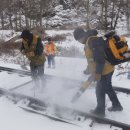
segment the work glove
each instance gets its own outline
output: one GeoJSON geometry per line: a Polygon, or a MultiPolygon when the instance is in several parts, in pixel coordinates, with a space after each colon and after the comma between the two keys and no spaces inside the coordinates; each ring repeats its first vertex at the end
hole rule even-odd
{"type": "Polygon", "coordinates": [[[101,74],[99,74],[95,73],[94,76],[94,81],[98,82],[99,81],[101,80],[101,74]]]}
{"type": "Polygon", "coordinates": [[[29,52],[25,54],[28,58],[35,56],[34,52],[29,52]]]}

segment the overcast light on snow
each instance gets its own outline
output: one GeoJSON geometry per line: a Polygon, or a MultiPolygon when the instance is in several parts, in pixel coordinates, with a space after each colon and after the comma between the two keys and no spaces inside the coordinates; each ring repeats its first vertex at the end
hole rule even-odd
{"type": "MultiPolygon", "coordinates": [[[[20,130],[24,129],[26,130],[31,128],[32,130],[36,130],[36,128],[39,130],[43,129],[50,130],[60,129],[65,130],[65,129],[74,130],[83,130],[87,129],[89,130],[88,123],[90,123],[90,121],[86,121],[83,123],[81,123],[81,127],[74,126],[66,124],[67,123],[56,122],[50,119],[34,114],[26,112],[22,110],[16,105],[4,98],[0,98],[0,120],[2,124],[6,124],[8,122],[10,123],[7,125],[2,125],[1,124],[0,129],[9,130],[14,130],[18,129],[20,130]]],[[[65,85],[64,81],[56,80],[51,79],[44,89],[44,92],[39,94],[38,91],[36,96],[49,101],[50,102],[56,102],[57,104],[61,104],[61,103],[66,106],[73,107],[83,111],[89,112],[89,110],[94,108],[96,106],[95,89],[94,87],[90,87],[81,97],[78,102],[74,104],[70,104],[70,100],[77,89],[76,86],[74,89],[70,89],[66,86],[65,85]],[[62,87],[63,83],[65,87],[62,87]],[[91,103],[90,101],[91,98],[91,103]]],[[[52,74],[58,76],[75,79],[76,80],[84,81],[86,78],[86,76],[82,74],[82,72],[86,65],[86,63],[85,59],[69,58],[65,58],[60,57],[56,58],[56,69],[48,69],[46,64],[45,69],[45,73],[48,74],[52,74]],[[75,67],[73,66],[76,65],[75,67]]],[[[124,108],[124,112],[115,112],[109,113],[111,112],[106,111],[106,116],[116,120],[121,121],[125,123],[130,123],[130,115],[128,112],[130,108],[128,103],[130,99],[130,96],[122,93],[118,93],[118,96],[124,108]]],[[[14,86],[15,83],[11,83],[14,79],[17,81],[16,83],[20,81],[24,83],[23,80],[24,78],[26,83],[28,80],[29,82],[30,78],[29,76],[21,77],[17,74],[7,74],[7,72],[1,72],[0,75],[0,82],[2,83],[1,87],[3,87],[7,89],[9,89],[14,86]],[[3,83],[4,79],[6,79],[5,82],[4,81],[3,83]]],[[[127,78],[127,75],[117,77],[115,75],[113,78],[113,84],[117,85],[116,84],[117,81],[120,84],[122,84],[121,87],[126,87],[122,85],[126,83],[129,84],[130,82],[127,78]]],[[[32,87],[32,83],[22,88],[20,88],[15,92],[20,92],[28,95],[33,96],[33,90],[29,91],[32,87]]],[[[111,105],[109,100],[107,97],[106,101],[107,103],[107,108],[111,105]]],[[[98,130],[97,126],[101,129],[104,125],[100,127],[99,127],[97,123],[96,128],[96,130],[98,130]]],[[[19,66],[14,66],[14,68],[19,68],[19,66]]],[[[107,130],[106,127],[104,128],[107,130]]],[[[4,66],[4,64],[1,65],[4,66]]],[[[10,66],[10,64],[7,65],[10,66]]],[[[13,69],[13,64],[12,67],[13,69]]]]}
{"type": "MultiPolygon", "coordinates": [[[[71,104],[70,101],[73,96],[77,91],[80,86],[82,85],[83,81],[87,80],[88,76],[83,74],[83,70],[86,68],[87,64],[85,57],[83,58],[74,58],[60,57],[56,57],[56,69],[47,69],[47,61],[45,64],[45,74],[71,79],[76,81],[70,82],[65,82],[64,80],[56,79],[57,78],[47,79],[47,82],[41,93],[37,88],[36,93],[36,97],[49,102],[50,103],[55,103],[77,109],[85,112],[89,112],[90,110],[95,108],[96,104],[95,89],[95,83],[92,84],[89,89],[85,91],[85,92],[75,104],[71,104]],[[80,84],[76,82],[77,80],[80,81],[80,84]]],[[[80,126],[76,126],[52,120],[46,117],[31,113],[25,111],[18,107],[19,106],[10,101],[4,97],[0,97],[0,130],[56,130],[91,130],[92,128],[89,127],[91,120],[89,119],[85,121],[77,124],[80,126]]],[[[130,99],[130,95],[118,92],[117,95],[124,109],[122,112],[107,112],[107,108],[111,106],[110,100],[106,96],[106,117],[111,119],[130,124],[130,112],[129,114],[130,108],[129,103],[130,99]]],[[[26,82],[31,81],[31,76],[22,76],[18,74],[10,73],[3,71],[0,74],[0,88],[10,89],[26,82]]],[[[122,71],[116,69],[112,80],[113,85],[126,88],[129,88],[130,80],[126,78],[128,74],[117,76],[118,73],[122,71]]],[[[14,91],[31,96],[34,96],[33,81],[23,87],[14,91]]],[[[63,46],[70,46],[74,45],[80,48],[83,53],[83,45],[75,41],[72,36],[73,30],[67,31],[72,35],[68,37],[67,44],[65,44],[66,40],[63,44],[63,46]]],[[[95,123],[93,129],[93,130],[110,130],[110,125],[107,125],[95,123]]],[[[2,62],[1,60],[0,65],[1,66],[18,69],[22,69],[20,65],[2,62]]],[[[62,34],[66,33],[66,31],[55,31],[49,30],[47,33],[51,36],[56,34],[56,32],[62,34]]],[[[130,41],[129,37],[127,40],[130,41]]]]}

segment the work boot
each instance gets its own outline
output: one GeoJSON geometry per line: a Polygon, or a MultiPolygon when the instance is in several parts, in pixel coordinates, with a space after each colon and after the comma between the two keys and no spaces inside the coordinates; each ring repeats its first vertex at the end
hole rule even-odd
{"type": "Polygon", "coordinates": [[[91,110],[90,109],[90,113],[96,115],[96,116],[105,117],[105,112],[102,111],[96,108],[97,109],[91,110]]]}
{"type": "Polygon", "coordinates": [[[84,70],[83,72],[85,75],[89,75],[90,74],[88,69],[84,70]]]}
{"type": "Polygon", "coordinates": [[[122,111],[123,109],[124,108],[120,105],[121,106],[112,106],[108,108],[108,111],[122,111]]]}

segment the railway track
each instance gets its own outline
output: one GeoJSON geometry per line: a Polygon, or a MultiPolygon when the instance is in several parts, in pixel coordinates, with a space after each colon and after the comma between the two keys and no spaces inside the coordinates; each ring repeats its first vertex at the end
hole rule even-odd
{"type": "MultiPolygon", "coordinates": [[[[4,67],[0,66],[0,71],[8,71],[6,72],[21,74],[19,75],[31,76],[31,72],[26,70],[21,70],[12,68],[4,67]]],[[[45,76],[44,74],[45,78],[50,78],[48,79],[55,78],[61,80],[65,80],[69,82],[69,81],[77,83],[83,83],[81,81],[67,78],[55,76],[45,74],[45,76]]]]}
{"type": "MultiPolygon", "coordinates": [[[[110,126],[114,126],[122,129],[123,130],[130,130],[130,125],[128,124],[127,124],[117,121],[110,119],[109,120],[106,116],[105,118],[101,117],[88,113],[77,110],[71,108],[65,107],[55,104],[53,105],[56,109],[57,111],[58,109],[58,115],[59,113],[59,112],[64,113],[64,112],[69,113],[73,113],[74,116],[76,116],[76,115],[80,117],[82,117],[86,120],[88,119],[92,119],[92,121],[103,124],[110,124],[110,126]]],[[[20,101],[22,100],[27,102],[28,99],[29,103],[29,104],[35,106],[36,111],[37,110],[41,110],[41,108],[44,109],[47,107],[47,103],[43,101],[36,98],[35,98],[21,94],[17,93],[11,92],[7,90],[0,88],[0,95],[1,97],[4,96],[11,100],[16,104],[20,101]]],[[[80,124],[80,121],[79,122],[80,124]]]]}
{"type": "MultiPolygon", "coordinates": [[[[4,96],[3,95],[9,98],[15,102],[16,103],[21,100],[29,100],[32,102],[30,103],[35,103],[38,108],[41,107],[46,107],[46,103],[43,101],[42,101],[39,99],[32,97],[26,95],[13,92],[13,90],[17,89],[18,88],[22,87],[32,82],[32,80],[29,81],[18,86],[16,86],[8,90],[7,90],[0,88],[0,96],[4,96]]],[[[91,113],[86,113],[78,110],[74,110],[71,108],[64,107],[57,105],[54,106],[58,109],[63,109],[65,111],[74,111],[72,112],[81,115],[79,116],[84,116],[86,118],[91,118],[93,120],[97,120],[95,121],[106,123],[111,125],[114,126],[121,128],[123,129],[121,130],[130,130],[130,125],[128,124],[127,124],[113,120],[107,118],[103,118],[95,115],[89,114],[91,113]]],[[[31,76],[31,73],[28,71],[21,70],[15,69],[5,67],[1,67],[0,65],[0,71],[6,71],[11,73],[15,73],[25,76],[23,75],[27,76],[31,76]]],[[[115,86],[113,87],[116,91],[125,93],[130,94],[130,89],[118,87],[115,86]]],[[[71,81],[69,80],[73,81],[71,79],[66,78],[56,77],[62,79],[62,80],[71,81]]],[[[46,78],[53,78],[56,76],[45,75],[46,78]]],[[[81,83],[82,83],[81,81],[73,80],[74,82],[81,83]]]]}
{"type": "MultiPolygon", "coordinates": [[[[31,76],[31,72],[29,71],[22,70],[16,69],[5,67],[0,66],[0,71],[5,71],[13,73],[15,73],[27,76],[31,76]]],[[[62,80],[68,82],[72,82],[80,84],[82,84],[82,82],[77,80],[67,78],[55,76],[45,74],[45,78],[50,78],[48,79],[54,78],[62,80]]],[[[130,94],[130,89],[126,88],[119,87],[115,86],[113,86],[114,90],[120,92],[127,93],[125,94],[130,94]]],[[[20,87],[21,86],[22,88],[22,85],[15,87],[14,90],[16,87],[16,89],[20,87]]],[[[13,88],[11,89],[13,90],[13,88]]]]}
{"type": "Polygon", "coordinates": [[[34,82],[31,80],[29,81],[24,83],[17,86],[15,86],[12,88],[8,90],[13,91],[17,89],[25,86],[26,85],[32,83],[30,82],[34,82]]]}

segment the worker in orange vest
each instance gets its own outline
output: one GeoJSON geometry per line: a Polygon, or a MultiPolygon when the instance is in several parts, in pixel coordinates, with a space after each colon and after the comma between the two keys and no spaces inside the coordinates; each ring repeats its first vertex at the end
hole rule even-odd
{"type": "Polygon", "coordinates": [[[55,68],[55,59],[56,47],[54,43],[51,38],[50,36],[48,39],[48,41],[45,45],[45,47],[44,51],[47,57],[48,63],[48,68],[52,68],[50,67],[55,68]]]}

